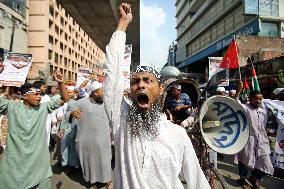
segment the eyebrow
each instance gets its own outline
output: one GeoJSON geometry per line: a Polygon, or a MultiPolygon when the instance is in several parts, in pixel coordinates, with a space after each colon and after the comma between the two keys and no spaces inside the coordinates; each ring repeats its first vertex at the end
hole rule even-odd
{"type": "MultiPolygon", "coordinates": [[[[149,79],[151,77],[149,76],[142,76],[142,79],[149,79]]],[[[133,79],[140,79],[141,77],[134,76],[134,77],[131,78],[133,79]]]]}

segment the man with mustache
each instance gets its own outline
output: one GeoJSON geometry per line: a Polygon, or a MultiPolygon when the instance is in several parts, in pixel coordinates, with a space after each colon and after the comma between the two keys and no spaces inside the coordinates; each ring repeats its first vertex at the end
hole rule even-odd
{"type": "Polygon", "coordinates": [[[102,83],[95,81],[90,84],[89,90],[88,88],[89,97],[86,97],[79,100],[73,105],[68,108],[72,109],[71,116],[72,116],[78,119],[78,123],[75,144],[76,142],[76,150],[79,158],[83,173],[83,176],[86,182],[89,182],[91,185],[90,189],[96,189],[98,183],[105,183],[107,189],[112,189],[111,172],[111,143],[109,121],[107,115],[105,111],[104,105],[103,92],[104,94],[102,83]]]}
{"type": "Polygon", "coordinates": [[[106,79],[104,87],[104,99],[106,111],[113,127],[116,163],[115,166],[115,188],[121,188],[125,189],[132,188],[137,189],[142,188],[144,189],[153,188],[157,189],[184,188],[178,176],[182,173],[187,183],[187,188],[205,189],[210,187],[202,171],[190,140],[183,128],[176,125],[167,120],[166,115],[161,113],[161,105],[160,103],[164,88],[160,81],[160,74],[153,67],[145,65],[138,66],[131,77],[130,82],[130,95],[131,101],[130,106],[123,98],[124,85],[123,72],[121,68],[124,60],[124,55],[126,36],[125,32],[132,19],[131,5],[122,2],[119,8],[119,20],[117,29],[112,36],[109,44],[106,48],[107,55],[106,74],[106,79]]]}
{"type": "MultiPolygon", "coordinates": [[[[249,103],[242,105],[250,119],[251,120],[250,135],[247,143],[243,150],[236,155],[236,158],[238,162],[240,180],[239,178],[238,182],[244,187],[248,187],[246,180],[247,179],[250,181],[254,188],[260,188],[258,181],[263,179],[267,173],[273,175],[274,169],[270,159],[270,152],[271,154],[267,133],[265,128],[267,121],[267,112],[262,108],[262,104],[263,96],[260,91],[252,91],[249,95],[249,103]],[[248,177],[249,168],[253,170],[250,177],[248,177]]],[[[238,89],[236,93],[236,98],[238,99],[243,88],[243,84],[240,80],[238,89]]]]}
{"type": "Polygon", "coordinates": [[[0,162],[0,188],[6,189],[11,188],[19,188],[23,189],[38,188],[51,189],[51,180],[52,172],[50,164],[50,155],[47,146],[46,136],[47,134],[45,125],[48,113],[50,113],[61,106],[65,102],[69,101],[69,98],[63,82],[64,78],[62,74],[56,71],[54,78],[59,84],[62,99],[53,100],[44,103],[40,103],[41,100],[40,89],[36,88],[32,85],[27,84],[22,87],[23,103],[10,100],[0,97],[0,113],[8,116],[9,129],[7,139],[7,147],[0,162]]]}

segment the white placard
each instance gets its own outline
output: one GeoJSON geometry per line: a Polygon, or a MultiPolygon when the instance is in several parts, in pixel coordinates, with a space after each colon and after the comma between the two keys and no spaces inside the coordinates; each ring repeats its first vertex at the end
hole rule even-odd
{"type": "Polygon", "coordinates": [[[92,70],[88,68],[82,67],[80,67],[79,69],[78,67],[77,78],[76,86],[80,86],[92,73],[92,70]]]}
{"type": "Polygon", "coordinates": [[[209,59],[209,76],[208,81],[210,81],[210,86],[229,86],[229,69],[226,69],[225,76],[223,78],[219,78],[217,77],[217,73],[224,70],[224,69],[219,67],[220,64],[223,58],[224,57],[208,57],[209,59]]]}
{"type": "Polygon", "coordinates": [[[16,86],[18,87],[24,84],[30,68],[32,63],[32,55],[30,54],[10,53],[5,57],[3,64],[4,64],[4,69],[2,73],[0,75],[0,83],[1,85],[10,86],[16,86]]]}

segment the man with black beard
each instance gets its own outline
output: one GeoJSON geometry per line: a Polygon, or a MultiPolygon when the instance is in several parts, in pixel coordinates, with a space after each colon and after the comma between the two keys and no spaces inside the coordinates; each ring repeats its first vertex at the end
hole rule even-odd
{"type": "Polygon", "coordinates": [[[130,79],[130,95],[132,103],[127,103],[123,97],[124,83],[122,66],[124,63],[124,55],[126,36],[125,32],[129,24],[132,20],[131,6],[123,2],[119,8],[119,20],[117,29],[112,36],[109,44],[106,48],[106,54],[107,60],[105,72],[106,78],[104,88],[105,93],[104,100],[107,113],[113,127],[115,151],[115,188],[122,189],[147,189],[152,188],[159,189],[183,189],[184,187],[178,177],[182,173],[187,183],[187,188],[204,189],[209,189],[210,187],[202,171],[190,140],[183,128],[180,127],[167,120],[166,115],[161,113],[161,106],[159,102],[164,89],[160,81],[160,74],[152,66],[138,66],[134,72],[130,79]]]}
{"type": "Polygon", "coordinates": [[[91,83],[88,92],[90,97],[83,98],[79,100],[75,104],[76,108],[72,111],[71,115],[78,119],[79,119],[78,123],[76,139],[75,140],[76,145],[76,149],[80,162],[82,168],[83,174],[85,181],[90,183],[92,189],[95,188],[97,183],[106,183],[106,187],[109,189],[112,188],[111,175],[111,160],[112,156],[111,151],[111,147],[110,130],[109,123],[107,115],[105,111],[103,97],[103,91],[102,84],[96,81],[91,83]]]}

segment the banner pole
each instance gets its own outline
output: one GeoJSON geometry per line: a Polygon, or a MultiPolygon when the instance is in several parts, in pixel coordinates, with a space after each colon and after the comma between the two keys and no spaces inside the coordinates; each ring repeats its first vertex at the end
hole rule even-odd
{"type": "MultiPolygon", "coordinates": [[[[236,35],[233,35],[233,38],[235,43],[236,49],[237,57],[239,60],[238,56],[239,58],[239,53],[237,47],[236,39],[236,35]]],[[[240,82],[242,80],[240,67],[239,62],[238,60],[238,66],[239,78],[240,82]]]]}

